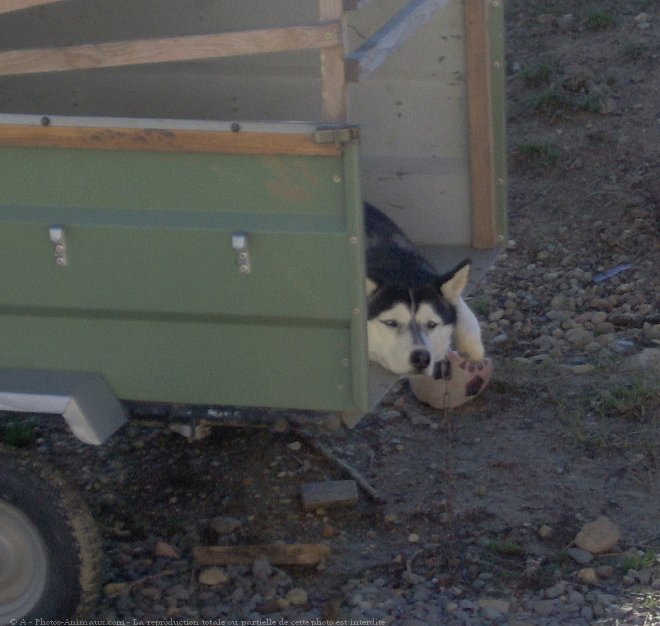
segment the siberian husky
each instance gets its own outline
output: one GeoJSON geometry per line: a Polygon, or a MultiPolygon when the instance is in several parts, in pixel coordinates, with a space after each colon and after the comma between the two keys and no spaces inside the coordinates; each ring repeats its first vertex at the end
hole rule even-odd
{"type": "Polygon", "coordinates": [[[468,281],[470,261],[466,260],[441,276],[419,252],[394,222],[373,206],[365,203],[366,259],[368,318],[367,326],[369,359],[396,374],[427,374],[433,376],[436,371],[436,364],[443,362],[452,346],[470,360],[480,361],[485,357],[479,324],[475,316],[462,299],[461,295],[468,281]]]}

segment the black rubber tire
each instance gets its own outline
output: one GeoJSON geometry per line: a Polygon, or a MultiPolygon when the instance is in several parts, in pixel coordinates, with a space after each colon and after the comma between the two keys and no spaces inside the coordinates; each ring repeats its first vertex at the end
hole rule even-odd
{"type": "Polygon", "coordinates": [[[65,620],[69,618],[85,618],[96,602],[100,585],[102,557],[99,536],[89,509],[56,472],[25,457],[20,458],[0,448],[0,626],[23,620],[65,620]]]}

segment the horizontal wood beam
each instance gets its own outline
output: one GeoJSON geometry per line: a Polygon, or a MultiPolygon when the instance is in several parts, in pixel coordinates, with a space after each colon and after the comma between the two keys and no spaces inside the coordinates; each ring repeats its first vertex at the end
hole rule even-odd
{"type": "Polygon", "coordinates": [[[335,143],[316,143],[313,135],[292,133],[245,132],[157,129],[70,127],[19,125],[0,125],[0,146],[89,149],[106,150],[241,154],[275,155],[340,156],[342,147],[335,143]]]}
{"type": "Polygon", "coordinates": [[[42,5],[50,4],[56,2],[61,2],[64,0],[0,0],[0,14],[2,14],[42,5]]]}
{"type": "Polygon", "coordinates": [[[251,565],[256,559],[266,557],[273,565],[299,565],[316,566],[331,555],[331,548],[325,544],[266,544],[264,545],[225,546],[198,546],[193,549],[193,559],[197,566],[241,564],[251,565]]]}
{"type": "Polygon", "coordinates": [[[360,80],[372,73],[383,63],[390,54],[408,40],[417,30],[421,26],[429,21],[441,7],[446,6],[449,0],[413,0],[363,44],[347,56],[347,69],[348,79],[353,82],[360,80]]]}
{"type": "Polygon", "coordinates": [[[0,75],[15,75],[155,63],[185,61],[306,49],[325,48],[341,45],[342,31],[340,22],[330,22],[325,24],[211,34],[80,45],[71,47],[15,50],[0,53],[0,75]]]}

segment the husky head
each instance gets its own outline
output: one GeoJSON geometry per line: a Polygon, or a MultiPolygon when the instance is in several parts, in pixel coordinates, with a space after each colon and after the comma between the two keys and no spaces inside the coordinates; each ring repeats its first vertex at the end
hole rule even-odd
{"type": "Polygon", "coordinates": [[[367,330],[369,359],[397,374],[433,374],[435,365],[439,361],[444,360],[451,347],[457,319],[457,311],[465,307],[461,295],[468,281],[470,263],[467,259],[449,272],[440,276],[428,272],[416,275],[414,280],[377,281],[367,278],[368,312],[367,330]]]}

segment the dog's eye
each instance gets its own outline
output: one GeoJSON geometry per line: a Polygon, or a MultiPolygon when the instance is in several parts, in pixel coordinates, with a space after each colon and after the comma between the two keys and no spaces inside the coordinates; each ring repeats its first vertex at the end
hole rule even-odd
{"type": "Polygon", "coordinates": [[[396,320],[391,319],[387,319],[385,320],[381,320],[381,323],[391,328],[397,328],[399,324],[396,320]]]}
{"type": "Polygon", "coordinates": [[[429,321],[426,325],[427,329],[431,330],[435,328],[439,325],[438,322],[433,321],[429,321]]]}

